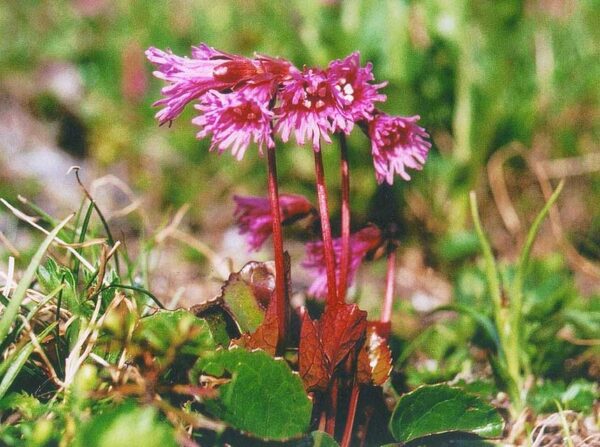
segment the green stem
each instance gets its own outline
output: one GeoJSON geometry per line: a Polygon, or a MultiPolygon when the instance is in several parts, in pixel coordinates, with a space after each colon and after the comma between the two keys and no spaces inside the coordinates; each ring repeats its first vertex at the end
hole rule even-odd
{"type": "Polygon", "coordinates": [[[547,202],[534,221],[528,233],[525,244],[520,255],[513,284],[511,296],[511,302],[515,307],[514,312],[520,316],[522,311],[523,285],[525,274],[526,274],[532,248],[542,223],[548,214],[550,209],[557,200],[563,189],[565,182],[563,178],[547,202]]]}
{"type": "Polygon", "coordinates": [[[471,215],[484,257],[485,265],[485,271],[489,289],[493,305],[494,320],[497,328],[498,336],[504,352],[504,359],[499,350],[499,355],[501,362],[506,368],[509,380],[508,389],[510,395],[517,408],[520,408],[522,400],[520,391],[522,382],[519,351],[512,338],[518,329],[513,326],[513,322],[509,310],[505,306],[502,299],[502,291],[499,276],[498,268],[492,252],[491,246],[485,234],[481,224],[475,192],[471,190],[470,197],[471,215]]]}
{"type": "MultiPolygon", "coordinates": [[[[79,168],[75,168],[74,171],[76,179],[81,188],[95,210],[97,214],[100,219],[106,233],[108,241],[111,247],[115,246],[115,241],[113,237],[109,226],[102,212],[91,195],[87,190],[83,184],[79,176],[79,168]]],[[[114,252],[114,257],[115,267],[118,276],[120,273],[120,267],[119,256],[118,252],[114,252]]]]}
{"type": "MultiPolygon", "coordinates": [[[[557,187],[534,221],[529,231],[524,245],[521,251],[516,269],[515,276],[509,290],[509,306],[510,320],[509,345],[508,352],[510,356],[515,358],[512,362],[518,362],[519,366],[524,366],[520,357],[522,343],[521,336],[521,332],[523,313],[524,280],[526,275],[532,248],[540,229],[541,225],[548,214],[550,209],[557,200],[564,186],[564,178],[557,187]]],[[[525,362],[526,366],[530,366],[528,362],[525,362]]]]}

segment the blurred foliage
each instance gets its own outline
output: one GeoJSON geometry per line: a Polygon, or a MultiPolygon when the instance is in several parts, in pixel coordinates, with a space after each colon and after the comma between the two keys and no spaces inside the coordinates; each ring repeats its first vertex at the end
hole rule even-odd
{"type": "MultiPolygon", "coordinates": [[[[591,382],[574,380],[567,388],[564,382],[583,377],[597,382],[599,371],[599,351],[595,340],[600,332],[600,295],[584,300],[574,286],[572,275],[566,268],[558,255],[532,261],[524,286],[522,358],[526,359],[526,372],[541,381],[541,385],[533,390],[530,404],[538,411],[552,411],[555,400],[580,411],[590,408],[589,400],[594,400],[594,392],[591,382]],[[563,382],[551,382],[559,379],[563,382]]],[[[482,367],[496,351],[496,342],[487,330],[477,323],[484,319],[491,319],[493,311],[485,274],[482,267],[477,265],[465,268],[458,273],[454,290],[454,305],[444,309],[458,312],[456,318],[443,320],[431,325],[410,343],[397,362],[397,368],[403,367],[408,385],[413,387],[423,383],[436,383],[457,377],[468,377],[470,381],[461,385],[467,390],[479,393],[478,389],[470,390],[474,379],[488,377],[491,372],[482,367]],[[411,354],[414,358],[411,363],[404,364],[411,354]],[[480,317],[476,322],[474,315],[480,317]]],[[[501,275],[510,279],[514,273],[514,265],[501,265],[501,275]]]]}
{"type": "MultiPolygon", "coordinates": [[[[142,55],[145,48],[152,45],[188,55],[190,46],[202,42],[224,50],[248,55],[257,52],[290,58],[297,65],[325,64],[359,49],[363,61],[372,61],[377,80],[388,80],[386,112],[419,115],[434,139],[434,147],[427,167],[408,184],[399,181],[389,193],[396,200],[399,215],[409,223],[414,238],[421,240],[462,230],[466,223],[465,192],[477,186],[490,154],[515,140],[529,147],[539,145],[545,159],[587,154],[598,137],[597,105],[599,72],[598,55],[597,0],[584,0],[576,2],[556,0],[487,2],[483,0],[373,0],[272,2],[267,0],[209,2],[180,0],[151,4],[113,0],[82,0],[42,2],[32,0],[0,4],[0,79],[5,93],[24,100],[32,112],[44,120],[61,125],[60,144],[75,154],[88,156],[105,165],[126,164],[129,181],[142,191],[149,190],[162,205],[176,206],[186,202],[195,203],[196,218],[202,222],[202,209],[216,201],[229,202],[232,190],[264,193],[264,162],[251,150],[241,164],[208,153],[207,141],[197,142],[188,110],[170,129],[156,127],[151,103],[159,97],[160,82],[151,78],[151,68],[142,55]],[[41,80],[63,63],[75,68],[82,80],[83,94],[77,101],[67,101],[41,80]]],[[[376,188],[367,139],[356,131],[350,140],[354,215],[357,223],[378,217],[373,214],[376,188]]],[[[313,195],[311,151],[289,145],[279,150],[279,174],[285,190],[313,195]]],[[[337,189],[337,151],[325,150],[331,189],[337,189]]],[[[583,198],[590,210],[600,190],[600,179],[595,175],[587,187],[592,193],[583,198]]],[[[597,256],[597,243],[591,230],[579,243],[597,256]]],[[[589,220],[598,221],[597,206],[589,220]]],[[[335,211],[338,194],[331,194],[335,211]]]]}

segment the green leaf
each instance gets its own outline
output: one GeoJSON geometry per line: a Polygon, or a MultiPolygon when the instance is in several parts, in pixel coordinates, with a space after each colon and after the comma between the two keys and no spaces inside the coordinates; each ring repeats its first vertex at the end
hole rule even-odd
{"type": "Polygon", "coordinates": [[[442,238],[435,248],[440,257],[446,261],[453,262],[463,259],[476,253],[479,248],[479,239],[475,233],[467,231],[458,231],[442,238]]]}
{"type": "Polygon", "coordinates": [[[339,447],[339,444],[328,434],[324,432],[320,431],[314,431],[310,434],[313,440],[313,447],[339,447]]]}
{"type": "Polygon", "coordinates": [[[78,435],[74,443],[75,447],[129,447],[139,445],[146,447],[176,447],[178,444],[175,439],[173,428],[167,423],[159,419],[157,409],[150,407],[138,407],[135,403],[131,402],[122,405],[115,409],[110,409],[94,417],[78,431],[78,435]]]}
{"type": "Polygon", "coordinates": [[[234,331],[230,327],[229,321],[231,320],[224,311],[220,312],[217,310],[213,310],[203,315],[204,320],[208,323],[216,343],[224,348],[228,347],[232,338],[229,334],[234,331]]]}
{"type": "Polygon", "coordinates": [[[47,405],[43,404],[35,397],[23,392],[18,393],[11,393],[0,399],[0,411],[4,412],[8,410],[16,410],[22,415],[24,419],[30,420],[39,418],[43,414],[47,413],[48,409],[47,405]]]}
{"type": "Polygon", "coordinates": [[[242,332],[247,332],[252,333],[258,328],[264,319],[265,311],[259,304],[257,298],[251,285],[244,281],[239,273],[235,273],[230,275],[229,279],[222,289],[222,299],[226,305],[231,311],[242,332]]]}
{"type": "Polygon", "coordinates": [[[535,387],[531,390],[528,396],[528,402],[535,411],[539,413],[556,411],[556,401],[560,402],[565,409],[581,412],[587,412],[591,410],[598,395],[598,385],[583,379],[579,379],[566,386],[564,382],[547,380],[542,384],[535,387]]]}
{"type": "Polygon", "coordinates": [[[44,265],[40,265],[37,271],[37,278],[44,293],[48,294],[63,284],[64,286],[62,290],[61,295],[63,302],[63,307],[76,314],[80,314],[85,307],[81,305],[78,299],[75,279],[71,270],[59,265],[50,257],[44,265]]]}
{"type": "Polygon", "coordinates": [[[504,423],[502,418],[493,407],[474,395],[467,394],[462,390],[442,384],[422,387],[401,397],[392,415],[389,425],[389,429],[396,440],[403,442],[407,442],[429,435],[458,431],[472,433],[484,437],[495,437],[501,435],[504,423]]]}
{"type": "Polygon", "coordinates": [[[190,307],[190,312],[206,321],[210,328],[216,343],[224,348],[228,347],[232,339],[237,338],[241,335],[238,325],[235,321],[230,311],[225,305],[221,297],[190,307]]]}
{"type": "Polygon", "coordinates": [[[472,308],[458,304],[442,306],[435,309],[432,313],[436,313],[442,311],[452,311],[466,315],[473,319],[485,332],[494,343],[499,353],[502,353],[502,348],[497,331],[492,321],[485,315],[472,308]]]}
{"type": "Polygon", "coordinates": [[[166,353],[170,348],[179,347],[182,354],[199,355],[216,347],[210,328],[206,322],[186,310],[180,309],[175,311],[162,310],[150,316],[141,319],[134,332],[134,340],[145,345],[157,353],[166,353]]]}
{"type": "Polygon", "coordinates": [[[207,375],[218,377],[230,377],[230,381],[219,388],[219,398],[206,403],[212,413],[235,428],[261,438],[276,440],[285,440],[305,433],[309,427],[312,409],[312,404],[306,395],[300,377],[291,371],[288,365],[283,360],[274,359],[264,352],[259,350],[251,352],[238,348],[227,351],[218,351],[212,356],[200,359],[194,369],[202,371],[207,375]]]}
{"type": "Polygon", "coordinates": [[[579,379],[570,384],[561,396],[561,401],[567,409],[580,412],[586,411],[590,411],[593,407],[599,396],[598,384],[586,381],[585,379],[579,379]]]}
{"type": "Polygon", "coordinates": [[[421,438],[408,444],[399,443],[382,445],[381,447],[494,447],[498,445],[481,439],[464,439],[459,436],[454,435],[454,436],[446,434],[447,435],[437,435],[425,438],[421,438]]]}
{"type": "Polygon", "coordinates": [[[580,337],[585,338],[594,338],[600,331],[600,311],[587,310],[567,309],[565,315],[566,320],[571,323],[580,334],[580,337]]]}
{"type": "Polygon", "coordinates": [[[476,395],[484,399],[492,399],[499,391],[494,381],[490,380],[480,379],[468,382],[462,379],[456,382],[455,382],[453,386],[463,389],[467,393],[476,395]]]}

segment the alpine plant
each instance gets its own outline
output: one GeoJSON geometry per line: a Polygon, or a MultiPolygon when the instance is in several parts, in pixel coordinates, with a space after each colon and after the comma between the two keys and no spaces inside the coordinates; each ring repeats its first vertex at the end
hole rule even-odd
{"type": "Polygon", "coordinates": [[[408,170],[422,170],[431,146],[427,132],[418,124],[419,116],[391,116],[379,109],[377,104],[386,102],[386,96],[380,91],[388,82],[376,83],[371,62],[361,67],[359,52],[354,52],[345,58],[331,61],[326,68],[306,67],[299,69],[285,59],[259,55],[250,58],[223,52],[203,44],[191,49],[191,58],[151,47],[146,52],[147,59],[155,66],[154,76],[165,82],[161,98],[153,104],[159,108],[156,118],[160,124],[171,122],[191,103],[197,114],[191,122],[198,127],[197,139],[210,138],[210,151],[229,152],[239,161],[253,142],[260,155],[267,154],[267,197],[235,196],[235,218],[251,252],[258,250],[272,237],[275,269],[274,285],[264,322],[253,334],[245,334],[235,343],[281,355],[292,349],[297,355],[296,367],[314,403],[314,418],[320,428],[334,436],[336,418],[342,410],[347,417],[340,446],[347,447],[353,440],[353,426],[362,388],[383,385],[391,371],[391,353],[387,345],[394,292],[397,231],[369,224],[352,233],[350,229],[350,175],[346,137],[357,127],[369,138],[376,182],[393,185],[396,175],[407,181],[411,178],[408,170]],[[290,263],[283,247],[283,226],[308,217],[321,238],[306,243],[306,256],[302,265],[314,279],[307,289],[308,295],[326,302],[319,320],[313,320],[305,308],[290,309],[290,263]],[[276,166],[276,138],[286,142],[293,140],[300,146],[310,143],[315,163],[316,207],[305,197],[295,194],[279,194],[276,166]],[[387,275],[379,321],[368,321],[366,313],[357,306],[346,302],[347,290],[354,282],[361,263],[383,254],[387,255],[387,275]],[[333,239],[321,150],[323,143],[331,144],[335,134],[340,144],[341,214],[340,236],[333,239]],[[338,402],[343,395],[350,396],[347,411],[340,408],[338,402]]]}

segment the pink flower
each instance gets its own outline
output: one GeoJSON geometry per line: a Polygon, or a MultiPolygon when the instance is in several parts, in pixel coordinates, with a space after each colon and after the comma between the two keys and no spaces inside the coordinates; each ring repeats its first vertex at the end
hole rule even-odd
{"type": "Polygon", "coordinates": [[[353,123],[350,115],[342,110],[341,105],[331,85],[328,81],[326,73],[321,70],[313,69],[306,69],[301,73],[293,74],[291,80],[285,82],[279,96],[281,103],[276,110],[278,117],[276,128],[284,142],[288,141],[292,132],[294,133],[297,143],[302,146],[307,138],[311,140],[314,150],[319,150],[321,136],[326,142],[331,143],[329,133],[337,129],[347,132],[351,130],[353,123]]]}
{"type": "Polygon", "coordinates": [[[182,57],[173,54],[170,50],[164,51],[151,47],[146,52],[147,59],[156,66],[157,70],[152,73],[158,78],[165,81],[169,84],[162,89],[163,98],[155,102],[153,106],[165,106],[156,115],[157,120],[162,124],[177,117],[188,103],[199,98],[210,90],[222,91],[236,87],[248,82],[260,82],[270,79],[286,79],[290,72],[297,71],[287,60],[259,56],[253,60],[240,56],[221,52],[202,43],[199,47],[192,47],[192,58],[182,57]]]}
{"type": "Polygon", "coordinates": [[[365,67],[360,67],[360,54],[356,51],[344,59],[330,62],[327,72],[329,81],[333,86],[333,90],[338,99],[343,106],[343,109],[349,113],[354,121],[364,120],[369,121],[373,119],[374,103],[377,101],[385,101],[387,96],[378,93],[378,89],[382,88],[388,83],[372,84],[369,83],[375,79],[372,73],[372,64],[368,63],[365,67]]]}
{"type": "Polygon", "coordinates": [[[249,84],[230,93],[222,93],[215,91],[210,91],[203,96],[201,103],[194,107],[203,113],[191,121],[194,123],[202,128],[197,134],[197,138],[200,139],[212,134],[212,141],[210,150],[217,148],[219,155],[231,147],[232,153],[238,160],[242,159],[251,141],[257,144],[262,155],[263,143],[272,148],[274,144],[272,136],[271,124],[274,114],[269,108],[272,92],[272,85],[269,81],[261,84],[249,84]]]}
{"type": "MultiPolygon", "coordinates": [[[[380,230],[376,226],[370,225],[358,231],[350,236],[350,257],[348,273],[348,283],[350,286],[353,282],[357,271],[366,255],[380,245],[382,241],[382,235],[380,230]]],[[[303,267],[310,271],[315,278],[308,290],[308,294],[322,299],[327,296],[327,275],[322,241],[315,241],[306,244],[306,257],[302,264],[303,267]]],[[[340,269],[339,262],[341,257],[342,245],[341,237],[333,240],[334,249],[336,260],[336,280],[339,284],[340,269]]]]}
{"type": "MultiPolygon", "coordinates": [[[[233,196],[236,203],[235,215],[240,229],[240,234],[247,234],[247,242],[250,247],[250,251],[255,251],[259,249],[272,233],[272,219],[270,203],[268,198],[264,197],[233,196]]],[[[290,223],[297,219],[310,213],[313,208],[311,204],[303,195],[283,194],[279,196],[280,210],[282,223],[290,223]]]]}
{"type": "Polygon", "coordinates": [[[430,137],[424,129],[415,123],[421,118],[417,116],[407,117],[395,117],[380,113],[368,124],[368,133],[371,140],[373,161],[377,180],[380,185],[386,180],[388,184],[393,185],[394,174],[398,174],[405,180],[410,180],[410,176],[406,171],[406,167],[420,170],[425,162],[431,143],[425,139],[430,137]]]}

